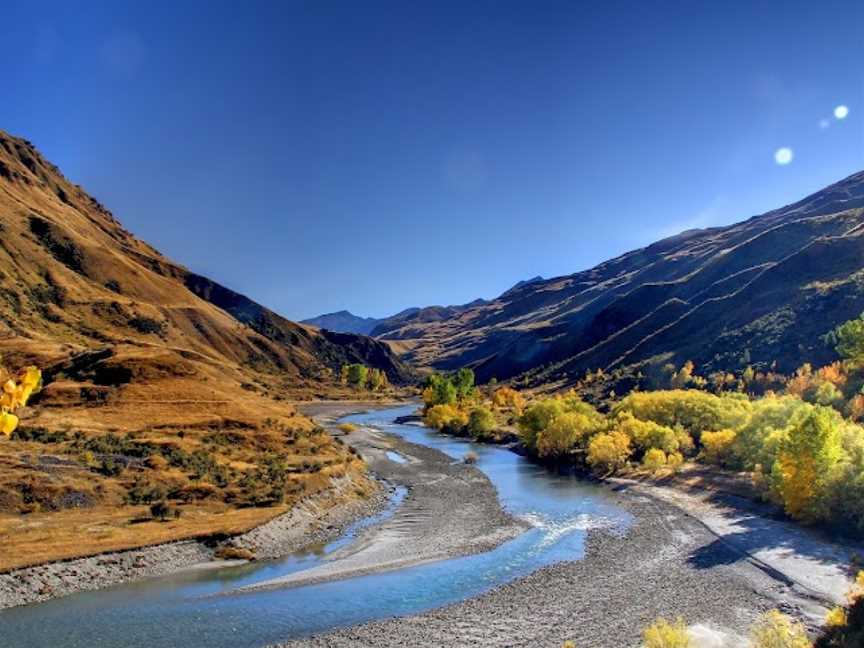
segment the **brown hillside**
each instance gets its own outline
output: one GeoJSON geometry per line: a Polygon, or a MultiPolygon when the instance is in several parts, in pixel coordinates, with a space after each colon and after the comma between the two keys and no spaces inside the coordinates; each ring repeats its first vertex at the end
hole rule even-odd
{"type": "Polygon", "coordinates": [[[8,548],[0,567],[181,537],[247,528],[284,510],[296,499],[328,487],[333,476],[354,475],[360,495],[368,486],[361,461],[296,413],[287,399],[332,392],[333,375],[344,362],[361,362],[384,369],[394,384],[410,376],[386,344],[362,336],[333,334],[292,323],[249,299],[181,267],[126,231],[107,209],[67,179],[28,142],[0,131],[0,350],[3,365],[13,369],[32,362],[44,369],[45,389],[32,402],[12,440],[0,440],[0,534],[8,548]],[[169,525],[153,522],[131,525],[154,498],[165,498],[183,510],[182,523],[169,525]]]}

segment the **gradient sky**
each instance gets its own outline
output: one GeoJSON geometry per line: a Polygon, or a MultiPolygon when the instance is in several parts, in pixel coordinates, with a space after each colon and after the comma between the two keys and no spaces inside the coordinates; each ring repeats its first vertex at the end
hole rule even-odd
{"type": "Polygon", "coordinates": [[[0,128],[31,140],[70,177],[107,205],[129,229],[178,261],[295,319],[345,308],[362,315],[383,316],[414,305],[453,304],[495,296],[520,279],[571,273],[683,229],[730,223],[784,205],[864,167],[864,1],[844,2],[373,2],[5,2],[2,11],[3,74],[0,128]],[[786,146],[793,152],[791,163],[777,165],[774,153],[786,146]],[[850,110],[842,121],[832,115],[839,104],[850,110]]]}

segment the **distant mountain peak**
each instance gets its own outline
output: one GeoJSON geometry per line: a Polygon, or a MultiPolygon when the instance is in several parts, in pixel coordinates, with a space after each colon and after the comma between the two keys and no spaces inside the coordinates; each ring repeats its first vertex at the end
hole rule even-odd
{"type": "Polygon", "coordinates": [[[339,311],[321,315],[300,321],[301,323],[309,325],[339,333],[356,333],[368,336],[381,320],[369,317],[360,317],[344,309],[339,311]]]}
{"type": "Polygon", "coordinates": [[[528,279],[519,281],[506,291],[502,294],[505,295],[511,293],[525,286],[533,284],[544,281],[544,277],[538,275],[528,279]]]}

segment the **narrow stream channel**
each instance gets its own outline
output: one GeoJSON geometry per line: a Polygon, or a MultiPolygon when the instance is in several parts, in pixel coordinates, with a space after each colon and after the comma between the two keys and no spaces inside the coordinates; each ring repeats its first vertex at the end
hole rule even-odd
{"type": "MultiPolygon", "coordinates": [[[[0,611],[0,644],[4,648],[62,646],[66,648],[125,647],[169,648],[260,646],[321,631],[379,618],[415,613],[470,597],[554,562],[582,558],[587,528],[601,526],[625,529],[630,521],[629,515],[611,504],[603,489],[568,475],[558,475],[505,449],[442,436],[420,426],[393,424],[395,418],[412,412],[414,405],[353,415],[343,420],[363,426],[374,426],[412,442],[435,448],[459,461],[470,448],[478,455],[477,465],[496,485],[502,503],[509,512],[532,523],[529,531],[487,553],[433,563],[387,573],[292,589],[214,596],[220,593],[312,567],[334,550],[351,542],[361,528],[377,522],[380,517],[360,522],[338,540],[314,553],[270,561],[180,574],[0,611]]],[[[398,491],[392,508],[381,515],[390,515],[405,493],[398,491]]],[[[406,461],[400,454],[390,459],[406,461]]]]}

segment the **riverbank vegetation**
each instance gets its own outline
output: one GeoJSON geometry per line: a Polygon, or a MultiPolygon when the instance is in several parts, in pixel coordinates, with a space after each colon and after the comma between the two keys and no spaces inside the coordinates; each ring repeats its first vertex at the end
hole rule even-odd
{"type": "Polygon", "coordinates": [[[342,365],[340,372],[339,381],[341,385],[348,386],[359,391],[378,392],[382,392],[388,389],[390,385],[387,375],[384,371],[358,363],[342,365]]]}
{"type": "MultiPolygon", "coordinates": [[[[790,517],[806,522],[827,524],[855,534],[864,534],[864,428],[859,422],[864,416],[864,319],[859,318],[840,326],[829,335],[842,359],[817,370],[805,364],[791,378],[747,368],[739,375],[700,377],[692,363],[666,370],[668,386],[650,391],[635,390],[622,398],[610,398],[597,407],[583,400],[578,389],[549,396],[523,394],[507,386],[475,386],[473,373],[465,368],[453,375],[430,375],[423,393],[426,424],[449,433],[467,435],[482,441],[518,441],[529,453],[544,461],[569,463],[602,477],[624,473],[668,474],[677,471],[687,460],[747,474],[762,495],[781,506],[790,517]]],[[[596,380],[596,372],[585,379],[596,380]]]]}

